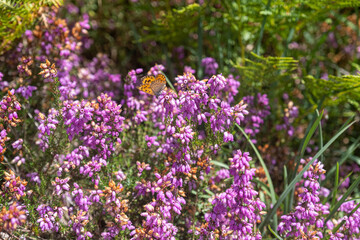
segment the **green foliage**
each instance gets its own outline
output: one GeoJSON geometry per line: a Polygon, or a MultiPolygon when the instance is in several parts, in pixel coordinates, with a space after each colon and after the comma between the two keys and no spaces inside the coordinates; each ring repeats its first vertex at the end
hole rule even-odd
{"type": "Polygon", "coordinates": [[[349,7],[358,7],[360,6],[360,2],[356,0],[330,0],[332,1],[326,0],[307,0],[303,2],[308,5],[310,7],[317,10],[321,10],[338,9],[349,7]]]}
{"type": "Polygon", "coordinates": [[[269,88],[272,83],[276,82],[280,82],[286,86],[285,80],[289,79],[290,74],[296,69],[298,65],[298,61],[290,57],[262,57],[253,53],[251,53],[253,60],[245,58],[245,64],[237,63],[232,66],[237,68],[240,74],[241,78],[241,82],[244,88],[248,89],[249,87],[258,91],[260,91],[264,88],[269,88]]]}
{"type": "Polygon", "coordinates": [[[149,30],[149,34],[148,34],[141,39],[141,41],[146,41],[151,39],[155,39],[160,42],[166,43],[171,47],[177,46],[182,44],[188,38],[189,34],[194,33],[197,29],[197,22],[201,13],[202,9],[199,4],[192,4],[182,8],[169,11],[165,14],[153,21],[152,29],[145,28],[145,30],[149,30]]]}
{"type": "Polygon", "coordinates": [[[325,98],[325,105],[335,106],[341,104],[348,103],[352,105],[357,109],[359,109],[360,99],[360,75],[347,75],[338,77],[336,76],[329,76],[328,80],[322,79],[318,79],[310,75],[304,78],[306,88],[312,97],[310,99],[313,103],[319,99],[325,98]]]}
{"type": "Polygon", "coordinates": [[[61,0],[28,0],[24,1],[16,0],[0,0],[0,43],[1,41],[0,50],[0,54],[11,47],[11,43],[18,38],[24,33],[26,29],[31,29],[31,25],[35,22],[38,17],[41,17],[41,9],[44,7],[49,7],[53,6],[58,7],[64,2],[61,0]]]}

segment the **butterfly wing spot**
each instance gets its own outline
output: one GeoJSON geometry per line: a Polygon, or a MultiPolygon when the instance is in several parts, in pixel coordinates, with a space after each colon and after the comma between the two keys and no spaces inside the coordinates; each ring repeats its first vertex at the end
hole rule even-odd
{"type": "Polygon", "coordinates": [[[142,80],[142,84],[148,84],[154,81],[155,79],[155,77],[153,76],[146,76],[141,79],[142,80]]]}
{"type": "Polygon", "coordinates": [[[144,84],[142,85],[138,88],[138,89],[149,94],[154,95],[154,93],[149,84],[144,84]]]}

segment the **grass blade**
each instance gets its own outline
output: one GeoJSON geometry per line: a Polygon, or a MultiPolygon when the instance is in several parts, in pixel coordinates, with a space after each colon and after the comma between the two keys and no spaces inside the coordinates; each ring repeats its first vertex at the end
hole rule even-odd
{"type": "Polygon", "coordinates": [[[229,166],[226,164],[218,161],[212,160],[211,159],[211,163],[212,163],[217,166],[222,168],[229,169],[229,166]]]}
{"type": "Polygon", "coordinates": [[[348,189],[342,197],[331,210],[327,218],[325,219],[324,224],[325,225],[328,220],[330,220],[335,213],[341,205],[342,204],[344,203],[346,199],[355,189],[359,184],[360,182],[360,176],[359,176],[348,189]]]}
{"type": "Polygon", "coordinates": [[[319,115],[318,116],[315,122],[312,126],[309,132],[306,137],[303,145],[301,151],[301,155],[302,157],[304,153],[308,144],[312,137],[315,132],[315,131],[320,123],[321,119],[323,115],[324,111],[321,111],[323,112],[319,115]]]}
{"type": "MultiPolygon", "coordinates": [[[[306,131],[306,134],[301,143],[299,147],[300,155],[296,157],[295,163],[296,161],[296,163],[294,171],[290,174],[290,176],[289,180],[293,180],[297,172],[298,168],[300,164],[300,161],[303,157],[306,148],[317,127],[319,124],[323,115],[323,110],[321,114],[315,118],[315,114],[314,116],[306,131]]],[[[284,212],[287,213],[289,212],[293,204],[293,199],[295,188],[295,186],[292,190],[292,193],[288,196],[287,201],[286,207],[284,212]]],[[[319,107],[322,105],[323,99],[320,102],[319,107]]],[[[317,112],[313,113],[316,114],[316,113],[317,112]]]]}
{"type": "Polygon", "coordinates": [[[332,195],[333,195],[333,197],[331,205],[332,207],[335,204],[337,192],[339,185],[339,165],[337,162],[336,166],[336,170],[335,185],[336,183],[335,188],[332,195]]]}
{"type": "MultiPolygon", "coordinates": [[[[351,155],[360,145],[359,143],[360,141],[360,136],[347,150],[343,155],[340,160],[339,162],[339,166],[341,166],[351,155]]],[[[334,166],[327,172],[326,177],[326,178],[321,184],[322,187],[326,181],[330,179],[330,177],[336,170],[336,166],[334,166]]]]}
{"type": "MultiPolygon", "coordinates": [[[[313,113],[314,117],[312,119],[305,132],[305,135],[301,142],[300,146],[299,147],[298,152],[303,152],[300,150],[305,149],[306,149],[307,145],[306,143],[305,145],[306,138],[307,140],[309,133],[310,135],[310,131],[313,127],[316,120],[320,118],[319,117],[315,118],[315,114],[317,113],[313,113]]],[[[297,157],[295,163],[296,161],[296,165],[294,173],[293,171],[289,176],[289,178],[291,181],[294,177],[297,171],[300,161],[300,160],[303,156],[301,153],[300,156],[297,157]]],[[[322,99],[319,104],[318,110],[321,107],[323,100],[324,99],[322,99]]]]}
{"type": "Polygon", "coordinates": [[[296,175],[296,176],[289,185],[283,192],[276,203],[270,211],[266,216],[264,220],[260,225],[258,228],[263,229],[264,226],[268,225],[268,223],[273,216],[280,205],[295,186],[295,185],[302,177],[304,173],[316,159],[324,153],[329,147],[337,138],[357,121],[353,121],[353,122],[349,124],[349,125],[342,129],[334,136],[329,140],[323,148],[318,151],[316,155],[312,158],[312,160],[308,162],[300,172],[300,173],[296,175]]]}
{"type": "Polygon", "coordinates": [[[283,240],[270,226],[269,224],[268,227],[268,228],[271,233],[277,238],[275,239],[283,240]]]}
{"type": "Polygon", "coordinates": [[[255,185],[260,185],[265,192],[270,196],[271,196],[271,194],[268,186],[263,182],[259,180],[254,178],[252,181],[255,183],[257,184],[255,185]]]}
{"type": "MultiPolygon", "coordinates": [[[[351,172],[341,181],[333,191],[335,191],[336,188],[336,192],[338,189],[342,184],[345,180],[351,176],[353,172],[351,172]]],[[[323,200],[323,204],[326,204],[330,198],[332,194],[330,194],[323,200]]]]}
{"type": "Polygon", "coordinates": [[[167,82],[172,90],[176,93],[177,93],[177,92],[171,82],[167,76],[168,75],[166,75],[161,71],[160,71],[165,77],[167,82]]]}
{"type": "MultiPolygon", "coordinates": [[[[287,169],[285,164],[284,167],[284,188],[286,189],[288,186],[288,174],[287,169]]],[[[284,209],[290,209],[290,205],[289,207],[290,202],[289,201],[285,201],[284,205],[285,203],[284,209]]]]}
{"type": "MultiPolygon", "coordinates": [[[[321,120],[320,118],[319,127],[319,132],[320,148],[319,148],[320,150],[323,146],[323,140],[322,127],[321,120]]],[[[324,157],[325,156],[321,155],[321,162],[324,162],[324,157]]],[[[319,117],[320,115],[318,109],[316,109],[317,116],[319,117]]]]}
{"type": "MultiPolygon", "coordinates": [[[[342,222],[335,227],[332,232],[334,235],[338,230],[338,229],[347,221],[343,220],[342,221],[342,222]]],[[[358,203],[358,205],[348,214],[348,218],[359,209],[360,205],[360,203],[358,203]]]]}
{"type": "MultiPolygon", "coordinates": [[[[271,197],[272,204],[275,204],[276,200],[276,195],[273,184],[271,178],[271,177],[265,163],[256,147],[252,142],[249,137],[240,126],[236,123],[235,124],[245,137],[251,146],[260,162],[260,163],[264,170],[266,175],[269,186],[270,193],[271,193],[270,197],[271,197]]],[[[277,227],[277,217],[275,214],[274,218],[274,222],[276,229],[277,227]]]]}
{"type": "MultiPolygon", "coordinates": [[[[255,52],[258,55],[260,55],[260,48],[263,36],[265,26],[267,18],[267,15],[264,15],[264,16],[261,27],[259,34],[259,38],[256,45],[255,52]]],[[[271,4],[271,0],[268,0],[266,7],[266,10],[269,10],[271,4]]]]}

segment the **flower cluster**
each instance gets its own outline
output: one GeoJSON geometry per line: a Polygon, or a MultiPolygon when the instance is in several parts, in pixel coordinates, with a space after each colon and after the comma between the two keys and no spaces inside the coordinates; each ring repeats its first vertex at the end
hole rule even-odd
{"type": "Polygon", "coordinates": [[[49,147],[49,137],[53,134],[56,129],[57,125],[59,122],[57,118],[58,118],[59,113],[56,109],[52,108],[51,110],[50,108],[48,115],[46,116],[40,112],[38,112],[38,117],[36,118],[39,122],[38,131],[39,131],[37,136],[38,138],[37,144],[39,145],[43,152],[44,151],[49,147]]]}
{"type": "MultiPolygon", "coordinates": [[[[15,94],[15,90],[14,89],[10,91],[9,90],[6,96],[4,96],[0,102],[0,121],[4,123],[11,126],[12,127],[16,127],[19,122],[21,122],[21,121],[18,116],[17,112],[21,109],[21,105],[18,101],[16,96],[13,94],[15,94]]],[[[1,128],[3,129],[4,125],[0,125],[2,126],[1,128]]]]}
{"type": "Polygon", "coordinates": [[[0,213],[0,231],[4,230],[9,231],[15,230],[17,227],[23,225],[26,221],[26,213],[25,206],[19,204],[15,202],[11,205],[7,211],[5,205],[2,209],[0,213]]]}
{"type": "Polygon", "coordinates": [[[3,183],[1,189],[3,190],[0,192],[0,196],[4,196],[5,193],[9,197],[7,198],[20,200],[20,198],[26,195],[26,189],[27,181],[22,179],[18,176],[16,176],[14,172],[10,169],[9,172],[4,172],[5,176],[4,178],[5,182],[3,183]]]}
{"type": "MultiPolygon", "coordinates": [[[[261,127],[264,123],[264,119],[270,114],[270,111],[269,100],[266,94],[263,95],[259,93],[255,96],[247,96],[243,98],[243,100],[248,106],[249,111],[249,115],[245,117],[246,126],[245,129],[245,133],[252,137],[255,137],[257,133],[259,133],[261,127]]],[[[256,139],[252,139],[253,143],[256,143],[256,139]]]]}
{"type": "MultiPolygon", "coordinates": [[[[267,168],[271,174],[280,172],[285,164],[278,160],[296,153],[291,147],[279,141],[270,145],[263,142],[266,138],[259,138],[263,125],[293,137],[295,130],[293,124],[299,113],[299,109],[286,93],[282,96],[286,107],[279,125],[273,124],[274,115],[265,122],[270,113],[270,102],[277,104],[278,90],[269,95],[261,93],[251,96],[239,96],[240,82],[235,69],[224,68],[225,74],[217,72],[220,64],[210,57],[202,59],[198,73],[187,65],[187,47],[174,47],[167,65],[157,64],[149,69],[138,68],[119,74],[114,67],[118,56],[87,52],[93,41],[87,36],[91,24],[96,29],[99,25],[86,14],[77,14],[84,9],[69,4],[66,10],[79,15],[75,23],[57,17],[57,9],[43,8],[40,13],[42,21],[32,30],[27,30],[13,50],[6,52],[0,60],[5,64],[0,73],[0,159],[5,169],[0,191],[0,230],[17,236],[45,238],[108,239],[185,239],[189,237],[199,239],[262,239],[257,225],[261,222],[268,199],[267,191],[263,194],[263,188],[257,188],[255,178],[266,181],[265,168],[258,168],[258,177],[250,154],[241,150],[246,141],[233,125],[240,124],[255,144],[257,140],[264,146],[257,146],[263,156],[272,165],[267,168]],[[138,90],[144,75],[157,75],[161,73],[167,76],[166,88],[156,97],[138,90]],[[177,56],[182,62],[172,62],[177,56]],[[198,78],[196,74],[204,75],[205,79],[198,78]],[[182,68],[184,73],[177,75],[182,68]]],[[[315,238],[348,239],[359,237],[360,209],[350,214],[357,205],[354,201],[344,202],[338,211],[340,218],[323,223],[331,206],[319,202],[326,189],[320,187],[319,180],[326,173],[321,162],[315,160],[296,187],[296,207],[282,217],[277,232],[287,238],[315,238]],[[336,233],[331,232],[336,226],[340,226],[336,233]]],[[[288,49],[300,49],[302,44],[290,44],[288,49]]],[[[283,176],[277,173],[272,179],[278,182],[283,176]]],[[[341,186],[347,186],[352,178],[348,178],[341,186]]],[[[274,184],[277,192],[283,187],[279,184],[274,184]]],[[[146,48],[146,42],[138,42],[146,48]]],[[[301,160],[304,166],[309,161],[301,160]]],[[[145,61],[141,65],[149,67],[145,61]]],[[[309,141],[311,147],[316,143],[309,141]]],[[[244,49],[250,49],[248,43],[244,49]]]]}
{"type": "MultiPolygon", "coordinates": [[[[285,237],[293,237],[297,238],[303,236],[309,236],[323,238],[322,230],[324,226],[324,215],[329,213],[329,205],[323,205],[320,201],[319,194],[320,186],[319,181],[320,175],[324,174],[323,164],[320,161],[316,160],[304,174],[303,177],[304,179],[301,193],[299,193],[299,202],[293,211],[287,215],[281,216],[281,221],[279,224],[278,229],[279,233],[285,237]]],[[[304,165],[312,159],[306,160],[302,159],[300,162],[304,165]]]]}
{"type": "Polygon", "coordinates": [[[351,212],[355,209],[357,204],[353,201],[348,201],[343,203],[340,207],[338,211],[346,215],[334,221],[328,221],[326,225],[328,229],[332,230],[335,226],[336,223],[336,225],[342,223],[342,220],[346,222],[340,227],[338,231],[334,233],[330,232],[330,239],[347,239],[345,240],[355,239],[360,237],[360,232],[359,228],[360,224],[360,212],[359,208],[353,213],[350,215],[351,212]]]}
{"type": "Polygon", "coordinates": [[[209,76],[215,75],[218,68],[218,65],[214,58],[209,57],[202,59],[201,65],[205,68],[204,73],[205,75],[211,77],[209,76]]]}
{"type": "Polygon", "coordinates": [[[105,199],[105,203],[104,208],[109,215],[114,219],[114,222],[107,222],[107,229],[101,234],[104,239],[113,239],[120,231],[124,231],[126,229],[132,230],[135,228],[129,218],[126,214],[128,210],[128,200],[122,199],[122,196],[120,194],[124,188],[120,183],[116,185],[114,181],[110,181],[107,187],[102,191],[94,192],[95,196],[98,194],[105,199]]]}
{"type": "Polygon", "coordinates": [[[276,130],[280,131],[282,130],[286,130],[287,133],[290,137],[294,135],[294,130],[293,123],[296,118],[297,118],[299,113],[298,110],[297,106],[295,106],[293,102],[288,99],[289,98],[287,94],[284,94],[283,99],[287,102],[287,106],[284,110],[284,115],[283,119],[284,123],[276,126],[276,130]]]}
{"type": "MultiPolygon", "coordinates": [[[[175,235],[178,230],[171,221],[175,214],[180,215],[186,202],[184,186],[188,185],[189,190],[198,188],[196,181],[210,172],[209,156],[204,155],[204,147],[193,143],[199,126],[204,125],[208,126],[211,130],[210,134],[223,136],[224,142],[231,142],[235,139],[229,130],[235,122],[240,124],[248,113],[245,109],[246,105],[240,103],[234,106],[229,105],[229,97],[224,93],[229,80],[220,74],[212,76],[209,80],[199,81],[189,71],[175,78],[178,94],[168,89],[161,94],[157,100],[161,107],[157,104],[152,104],[145,110],[152,113],[154,125],[161,130],[159,134],[165,136],[166,141],[159,145],[155,137],[146,136],[147,145],[157,150],[155,156],[162,154],[169,156],[166,162],[164,171],[155,173],[155,181],[139,181],[136,187],[139,197],[155,196],[156,201],[151,201],[145,205],[145,211],[141,215],[146,218],[141,227],[137,227],[132,233],[134,239],[151,238],[167,239],[175,235]]],[[[260,219],[259,211],[255,210],[248,213],[253,217],[245,223],[253,224],[254,219],[260,219]]],[[[215,152],[219,148],[218,143],[202,142],[215,152]]],[[[249,191],[241,188],[250,187],[250,178],[247,185],[238,186],[238,191],[249,191]]],[[[198,138],[205,140],[206,136],[203,131],[198,138]]],[[[246,200],[246,204],[252,203],[253,195],[246,200]]],[[[233,196],[239,196],[240,192],[235,192],[233,196]]],[[[187,220],[191,226],[192,219],[187,220]]],[[[250,170],[248,174],[255,171],[250,170]]],[[[258,194],[253,190],[254,195],[258,194]]]]}
{"type": "Polygon", "coordinates": [[[53,231],[58,232],[59,228],[59,224],[56,220],[57,217],[62,219],[63,213],[63,209],[61,208],[56,208],[58,207],[53,208],[49,206],[42,204],[40,204],[36,209],[40,217],[37,221],[39,224],[41,231],[45,232],[48,231],[53,231]]]}
{"type": "Polygon", "coordinates": [[[255,169],[250,167],[249,162],[251,158],[247,152],[243,153],[239,150],[236,150],[233,157],[229,159],[231,164],[229,171],[230,175],[234,178],[232,185],[224,192],[216,195],[211,202],[213,206],[211,212],[205,214],[206,224],[201,228],[197,228],[198,234],[201,234],[201,239],[206,239],[208,235],[215,236],[216,238],[227,239],[241,238],[248,239],[261,239],[261,234],[258,232],[254,232],[254,223],[261,221],[261,211],[265,208],[265,204],[255,197],[259,194],[252,187],[251,181],[255,174],[255,169]]]}
{"type": "Polygon", "coordinates": [[[1,163],[4,159],[4,154],[6,150],[5,143],[5,142],[10,140],[9,136],[8,138],[7,136],[7,132],[4,128],[2,131],[1,129],[0,136],[0,161],[1,163]]]}
{"type": "MultiPolygon", "coordinates": [[[[27,181],[22,179],[18,176],[11,170],[8,172],[4,172],[4,181],[1,187],[0,198],[5,199],[10,204],[8,209],[3,205],[0,214],[0,230],[11,231],[15,230],[18,226],[22,225],[26,222],[26,218],[27,213],[26,206],[17,201],[21,200],[20,199],[25,197],[27,193],[26,190],[27,181]]],[[[30,194],[31,191],[27,192],[30,194]]]]}

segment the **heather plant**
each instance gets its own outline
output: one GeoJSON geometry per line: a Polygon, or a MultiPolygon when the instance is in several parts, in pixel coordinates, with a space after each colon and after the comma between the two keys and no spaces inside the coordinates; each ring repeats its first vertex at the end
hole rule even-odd
{"type": "MultiPolygon", "coordinates": [[[[296,28],[299,20],[305,21],[300,30],[306,32],[311,21],[320,21],[325,14],[321,2],[307,1],[302,4],[274,2],[247,4],[242,2],[212,1],[187,4],[176,1],[128,1],[111,4],[73,1],[60,9],[53,7],[43,8],[37,25],[27,30],[0,59],[0,162],[0,236],[6,238],[83,239],[253,239],[271,238],[282,239],[356,239],[360,237],[358,186],[360,182],[357,149],[359,145],[357,116],[351,121],[358,105],[356,76],[331,76],[321,79],[295,54],[287,58],[296,44],[288,45],[294,36],[287,36],[285,45],[274,43],[286,37],[283,32],[273,38],[271,28],[265,25],[296,28]],[[116,30],[123,33],[121,45],[101,44],[116,39],[116,30]],[[297,8],[293,16],[298,20],[286,18],[287,8],[297,8]],[[304,19],[304,12],[321,15],[315,19],[304,19]],[[108,23],[99,16],[111,17],[127,8],[108,23]],[[274,16],[272,7],[278,7],[278,14],[274,16]]],[[[352,6],[350,2],[335,2],[332,11],[343,14],[335,9],[352,6]]]]}

